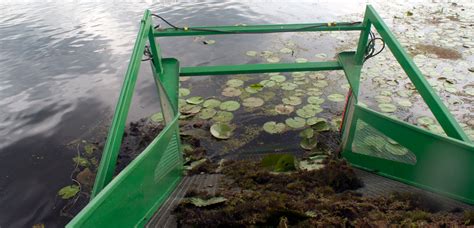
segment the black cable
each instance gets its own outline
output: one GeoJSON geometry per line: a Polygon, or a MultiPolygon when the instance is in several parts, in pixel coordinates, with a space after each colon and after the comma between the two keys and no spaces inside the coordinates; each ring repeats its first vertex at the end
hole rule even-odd
{"type": "Polygon", "coordinates": [[[370,30],[369,37],[370,35],[370,40],[367,45],[365,54],[364,62],[371,58],[376,56],[382,52],[384,50],[385,46],[385,42],[382,38],[376,37],[374,33],[371,31],[370,30]],[[380,40],[382,43],[382,48],[376,52],[375,51],[375,44],[377,40],[380,40]]]}
{"type": "Polygon", "coordinates": [[[152,16],[154,16],[160,19],[171,27],[173,27],[175,29],[180,29],[180,28],[167,21],[167,20],[160,16],[156,14],[152,14],[152,16]]]}
{"type": "Polygon", "coordinates": [[[147,58],[141,60],[141,61],[145,61],[152,60],[153,62],[152,54],[150,50],[148,45],[146,45],[144,51],[143,55],[147,58]]]}
{"type": "MultiPolygon", "coordinates": [[[[160,16],[156,14],[152,14],[152,16],[154,16],[160,19],[175,30],[181,30],[185,31],[187,30],[196,31],[213,32],[231,34],[245,34],[262,33],[257,31],[255,32],[247,32],[231,31],[227,31],[215,29],[199,28],[185,28],[176,26],[169,22],[167,20],[160,16]]],[[[331,26],[331,22],[327,24],[323,24],[307,26],[295,29],[280,30],[280,31],[287,32],[299,31],[304,30],[316,28],[320,27],[331,26]]],[[[339,25],[354,25],[362,23],[360,22],[349,22],[345,23],[339,23],[339,25]]],[[[155,25],[155,29],[159,28],[158,24],[156,27],[155,25]]]]}

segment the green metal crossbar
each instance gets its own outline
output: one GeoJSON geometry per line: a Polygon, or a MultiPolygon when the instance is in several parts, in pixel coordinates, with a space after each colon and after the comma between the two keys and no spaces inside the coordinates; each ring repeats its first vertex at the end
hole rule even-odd
{"type": "Polygon", "coordinates": [[[69,223],[66,227],[120,227],[143,226],[174,189],[182,176],[182,159],[180,147],[178,119],[178,76],[225,75],[276,72],[343,70],[351,87],[342,127],[343,156],[353,165],[402,182],[445,195],[474,205],[474,174],[474,146],[416,66],[377,13],[371,6],[367,6],[363,23],[353,23],[349,22],[300,24],[227,26],[155,29],[152,23],[150,10],[145,11],[124,81],[100,164],[89,204],[69,223]],[[338,54],[338,61],[322,62],[262,64],[179,67],[179,60],[161,57],[159,46],[154,37],[194,36],[203,35],[227,35],[265,33],[333,31],[361,31],[356,52],[345,52],[338,54]],[[446,133],[448,137],[434,134],[426,130],[389,117],[361,106],[357,104],[361,71],[369,34],[372,26],[376,29],[406,73],[446,133]],[[114,177],[116,163],[143,53],[148,42],[152,56],[151,65],[164,116],[166,127],[137,158],[132,161],[124,170],[114,177]],[[353,151],[353,144],[356,131],[356,125],[360,120],[408,149],[416,155],[416,164],[409,164],[359,153],[353,151]]]}

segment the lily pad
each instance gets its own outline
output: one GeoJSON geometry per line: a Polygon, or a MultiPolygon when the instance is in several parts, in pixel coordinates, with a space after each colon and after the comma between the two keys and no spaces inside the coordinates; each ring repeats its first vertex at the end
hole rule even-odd
{"type": "Polygon", "coordinates": [[[179,88],[179,96],[181,97],[188,96],[190,94],[190,90],[186,88],[179,88]]]}
{"type": "Polygon", "coordinates": [[[240,108],[240,104],[236,101],[224,101],[226,102],[222,102],[219,107],[220,107],[221,110],[228,111],[234,111],[240,108]]]}
{"type": "Polygon", "coordinates": [[[212,117],[216,115],[217,111],[215,109],[211,108],[205,108],[203,109],[202,109],[198,116],[199,116],[199,118],[207,120],[207,119],[211,119],[212,117]]]}
{"type": "Polygon", "coordinates": [[[191,197],[193,198],[189,198],[189,202],[195,206],[198,207],[205,207],[213,205],[220,204],[226,201],[227,201],[227,199],[223,197],[213,197],[208,199],[204,199],[196,197],[191,197]]]}
{"type": "Polygon", "coordinates": [[[387,96],[379,95],[378,95],[374,97],[377,102],[380,103],[390,103],[392,100],[392,98],[387,96]]]}
{"type": "Polygon", "coordinates": [[[224,88],[221,94],[224,96],[229,97],[234,97],[239,96],[243,93],[242,92],[240,89],[232,87],[227,87],[225,88],[224,88]]]}
{"type": "Polygon", "coordinates": [[[218,111],[214,117],[213,118],[214,121],[219,122],[230,122],[233,118],[234,117],[233,113],[225,111],[218,111]]]}
{"type": "Polygon", "coordinates": [[[209,40],[204,40],[203,43],[204,44],[208,45],[212,45],[216,43],[216,41],[211,39],[209,40]]]}
{"type": "Polygon", "coordinates": [[[422,126],[426,126],[431,125],[435,123],[434,119],[433,119],[430,117],[426,116],[422,116],[417,119],[417,123],[422,126]]]}
{"type": "Polygon", "coordinates": [[[296,165],[295,167],[296,160],[294,156],[290,154],[271,154],[264,157],[261,162],[262,167],[270,169],[271,171],[278,172],[285,172],[289,171],[296,170],[296,165]]]}
{"type": "Polygon", "coordinates": [[[305,78],[306,74],[305,72],[294,72],[291,74],[293,78],[305,78]]]}
{"type": "Polygon", "coordinates": [[[314,96],[311,96],[307,98],[307,101],[308,103],[318,105],[324,103],[325,99],[323,98],[318,97],[314,96]]]}
{"type": "Polygon", "coordinates": [[[257,56],[258,53],[255,51],[247,51],[246,54],[248,56],[253,57],[257,56]]]}
{"type": "Polygon", "coordinates": [[[323,53],[319,53],[321,54],[317,54],[314,56],[321,59],[325,59],[327,56],[327,54],[323,53]]]}
{"type": "Polygon", "coordinates": [[[286,79],[287,78],[283,75],[273,75],[275,76],[271,76],[270,79],[270,80],[281,83],[282,81],[283,83],[286,79]]]}
{"type": "Polygon", "coordinates": [[[310,74],[309,77],[310,78],[316,80],[322,80],[326,78],[326,76],[324,75],[325,74],[319,73],[314,72],[310,74]]]}
{"type": "Polygon", "coordinates": [[[283,98],[282,101],[283,103],[289,105],[293,105],[293,106],[301,104],[302,102],[301,98],[294,96],[289,96],[291,97],[283,98]]]}
{"type": "Polygon", "coordinates": [[[321,119],[321,120],[310,126],[317,132],[329,131],[330,129],[330,127],[328,123],[323,119],[321,119]]]}
{"type": "Polygon", "coordinates": [[[325,119],[317,117],[310,117],[312,118],[308,118],[307,121],[307,125],[311,126],[316,124],[317,123],[322,121],[326,121],[325,119]]]}
{"type": "Polygon", "coordinates": [[[297,63],[305,63],[309,61],[305,58],[296,58],[295,61],[297,63]]]}
{"type": "Polygon", "coordinates": [[[262,51],[260,54],[261,56],[267,58],[273,55],[273,52],[269,51],[262,51]]]}
{"type": "Polygon", "coordinates": [[[272,121],[264,123],[263,128],[265,132],[272,134],[276,134],[284,132],[286,125],[282,123],[278,123],[274,121],[272,121]]]}
{"type": "Polygon", "coordinates": [[[227,139],[231,137],[233,133],[233,128],[229,125],[225,123],[215,123],[210,127],[210,131],[212,135],[216,138],[221,139],[227,139]]]}
{"type": "Polygon", "coordinates": [[[317,82],[313,83],[313,86],[320,88],[324,88],[328,86],[328,82],[324,80],[318,80],[317,82]]]}
{"type": "Polygon", "coordinates": [[[285,54],[289,54],[293,52],[293,50],[285,47],[285,48],[280,49],[280,52],[285,54]]]}
{"type": "Polygon", "coordinates": [[[260,98],[254,97],[250,97],[243,100],[242,105],[246,107],[250,107],[254,108],[255,107],[259,107],[263,105],[264,104],[264,100],[260,98]]]}
{"type": "Polygon", "coordinates": [[[312,138],[314,135],[314,130],[311,128],[306,128],[306,129],[300,132],[299,136],[303,138],[312,138]]]}
{"type": "Polygon", "coordinates": [[[321,90],[318,88],[308,88],[306,92],[308,95],[313,96],[319,96],[323,94],[321,90]]]}
{"type": "Polygon", "coordinates": [[[263,85],[265,87],[270,88],[275,86],[276,84],[276,82],[271,80],[262,80],[259,84],[263,85]]]}
{"type": "Polygon", "coordinates": [[[189,104],[193,104],[194,105],[199,104],[205,101],[204,100],[202,97],[198,96],[193,96],[195,97],[191,97],[187,99],[186,98],[186,102],[189,104]]]}
{"type": "Polygon", "coordinates": [[[208,108],[214,108],[219,107],[219,106],[221,103],[222,102],[216,99],[209,99],[205,101],[204,100],[203,107],[208,108]]]}
{"type": "Polygon", "coordinates": [[[293,90],[297,88],[298,86],[297,84],[289,82],[283,82],[281,85],[281,89],[286,90],[293,90]]]}
{"type": "Polygon", "coordinates": [[[253,84],[245,88],[246,91],[250,93],[256,93],[262,90],[265,87],[261,84],[257,83],[255,84],[253,84]]]}
{"type": "Polygon", "coordinates": [[[408,153],[408,149],[398,144],[385,143],[385,149],[392,154],[399,156],[402,156],[407,154],[408,153]]]}
{"type": "Polygon", "coordinates": [[[280,62],[280,58],[275,56],[271,56],[266,59],[268,61],[266,62],[272,63],[276,63],[280,62]]]}
{"type": "Polygon", "coordinates": [[[300,108],[302,109],[298,109],[296,112],[297,115],[303,118],[307,118],[314,117],[316,115],[316,111],[312,109],[308,108],[304,109],[306,108],[300,108]]]}
{"type": "Polygon", "coordinates": [[[156,122],[162,122],[164,119],[163,113],[161,112],[159,112],[154,114],[150,117],[151,121],[156,122]]]}
{"type": "Polygon", "coordinates": [[[396,106],[392,104],[382,103],[383,104],[379,104],[378,106],[381,111],[386,113],[390,113],[395,112],[397,108],[396,107],[396,106]]]}
{"type": "Polygon", "coordinates": [[[58,195],[63,199],[69,199],[73,197],[80,191],[80,187],[77,185],[69,185],[64,187],[59,190],[58,195]]]}
{"type": "Polygon", "coordinates": [[[377,148],[375,149],[381,150],[384,146],[386,143],[385,139],[383,137],[374,135],[371,135],[364,138],[364,142],[367,146],[371,146],[377,148]]]}
{"type": "Polygon", "coordinates": [[[398,101],[398,105],[404,107],[411,107],[413,105],[410,100],[406,99],[401,99],[398,101]]]}
{"type": "Polygon", "coordinates": [[[200,111],[202,107],[197,105],[193,105],[187,104],[181,107],[180,108],[180,112],[183,114],[196,114],[200,111]]]}
{"type": "Polygon", "coordinates": [[[244,83],[245,82],[239,79],[231,79],[227,81],[226,84],[229,87],[239,87],[243,85],[244,83]]]}
{"type": "Polygon", "coordinates": [[[464,89],[464,93],[465,93],[471,96],[474,96],[474,87],[468,87],[464,89]]]}
{"type": "Polygon", "coordinates": [[[303,149],[308,150],[310,150],[316,147],[317,145],[317,140],[314,138],[303,138],[300,143],[300,145],[303,149]]]}
{"type": "Polygon", "coordinates": [[[319,105],[309,104],[306,105],[301,108],[315,113],[316,114],[322,112],[323,110],[319,105]]]}
{"type": "Polygon", "coordinates": [[[290,105],[289,105],[280,104],[275,106],[275,111],[280,114],[287,114],[285,115],[292,113],[294,111],[294,107],[290,105]]]}
{"type": "Polygon", "coordinates": [[[327,97],[327,98],[332,101],[335,102],[341,102],[345,100],[345,96],[340,94],[332,94],[327,97]]]}
{"type": "Polygon", "coordinates": [[[412,91],[410,90],[398,90],[397,93],[400,97],[410,97],[412,93],[412,91]]]}
{"type": "Polygon", "coordinates": [[[300,117],[295,117],[293,118],[289,118],[285,120],[286,125],[292,128],[296,129],[304,127],[306,123],[306,120],[300,117]]]}
{"type": "Polygon", "coordinates": [[[350,89],[350,84],[346,83],[344,85],[343,83],[340,87],[343,89],[347,89],[346,90],[350,89]]]}

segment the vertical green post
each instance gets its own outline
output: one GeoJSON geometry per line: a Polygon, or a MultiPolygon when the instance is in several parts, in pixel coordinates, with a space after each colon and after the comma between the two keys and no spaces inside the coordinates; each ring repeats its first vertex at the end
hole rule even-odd
{"type": "Polygon", "coordinates": [[[364,16],[364,19],[362,24],[364,28],[360,33],[358,45],[355,57],[355,62],[358,66],[363,64],[366,48],[368,41],[369,34],[371,29],[371,22],[369,21],[367,13],[368,13],[369,9],[367,6],[366,9],[364,16]]]}
{"type": "Polygon", "coordinates": [[[151,22],[150,17],[151,13],[147,10],[142,18],[140,27],[131,58],[125,77],[124,81],[117,104],[112,123],[104,149],[93,189],[91,195],[91,201],[112,179],[115,171],[117,158],[122,141],[127,118],[139,70],[147,36],[150,31],[151,22]]]}

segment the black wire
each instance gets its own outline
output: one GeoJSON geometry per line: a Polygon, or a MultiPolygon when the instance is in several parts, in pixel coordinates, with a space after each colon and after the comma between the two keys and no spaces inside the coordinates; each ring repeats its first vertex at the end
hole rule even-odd
{"type": "Polygon", "coordinates": [[[171,27],[173,27],[175,29],[180,29],[180,28],[167,21],[167,20],[160,16],[156,14],[152,14],[152,16],[154,16],[160,19],[171,27]]]}
{"type": "Polygon", "coordinates": [[[141,60],[141,61],[145,61],[152,60],[153,62],[152,55],[152,54],[150,50],[148,45],[146,46],[145,47],[143,55],[147,58],[141,60]]]}
{"type": "MultiPolygon", "coordinates": [[[[219,33],[236,34],[243,34],[262,33],[257,31],[255,32],[247,32],[231,31],[227,31],[215,29],[199,28],[184,28],[176,26],[169,22],[167,20],[160,16],[156,14],[152,14],[152,16],[154,16],[160,19],[171,27],[176,30],[183,30],[183,31],[187,30],[196,31],[215,32],[219,33]]],[[[317,24],[319,25],[315,25],[307,26],[295,29],[279,30],[285,32],[299,31],[304,30],[321,27],[330,26],[329,24],[317,24]]],[[[339,23],[339,25],[354,25],[362,23],[360,22],[349,22],[345,23],[339,23]]],[[[155,25],[155,29],[159,28],[158,24],[156,27],[155,25]]]]}
{"type": "Polygon", "coordinates": [[[369,37],[370,35],[370,40],[367,45],[366,50],[366,54],[364,60],[364,62],[371,58],[376,56],[382,52],[384,50],[385,46],[385,42],[382,38],[376,37],[374,33],[371,31],[370,30],[369,37]],[[377,40],[380,40],[382,43],[382,48],[376,52],[375,51],[375,44],[377,40]]]}

